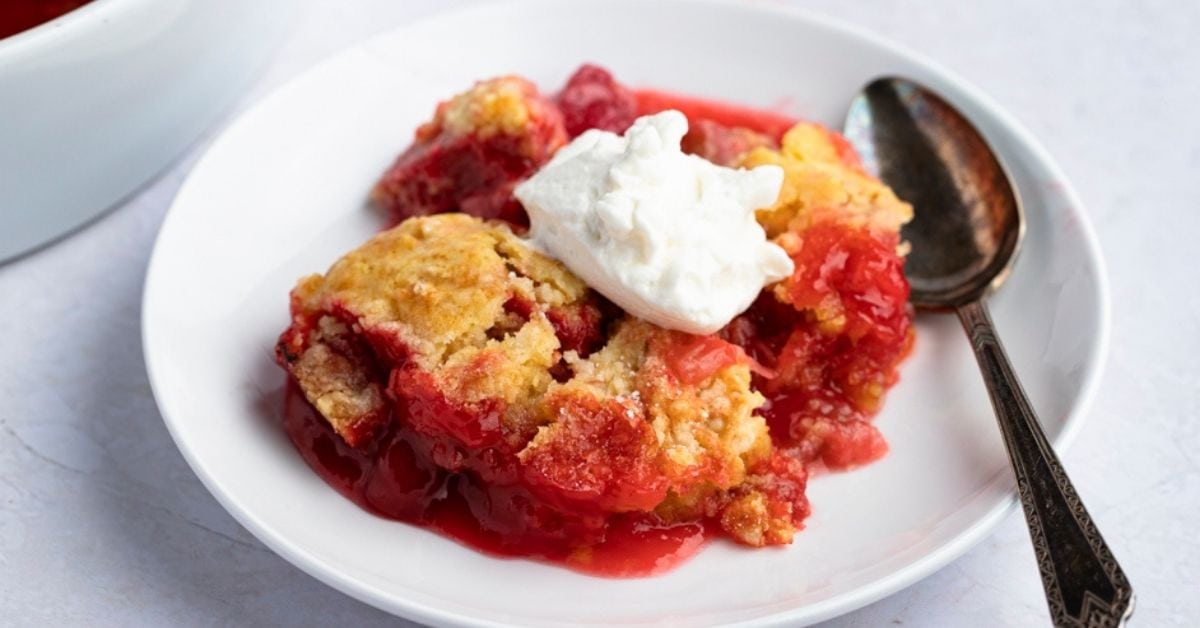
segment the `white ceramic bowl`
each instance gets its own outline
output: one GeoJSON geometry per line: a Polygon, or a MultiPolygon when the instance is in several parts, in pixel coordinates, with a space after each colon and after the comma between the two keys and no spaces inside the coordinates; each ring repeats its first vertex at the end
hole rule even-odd
{"type": "Polygon", "coordinates": [[[493,559],[426,530],[373,516],[338,494],[307,467],[278,427],[284,374],[272,361],[274,338],[288,324],[287,293],[298,277],[320,270],[379,230],[384,218],[363,203],[370,186],[441,100],[481,77],[516,72],[554,90],[582,60],[605,64],[627,83],[764,106],[788,102],[790,112],[837,126],[859,86],[880,75],[909,75],[941,92],[975,121],[1011,170],[1027,209],[1028,237],[1008,283],[990,303],[1000,333],[1050,437],[1060,448],[1077,429],[1098,382],[1108,337],[1108,295],[1098,249],[1083,208],[1059,169],[1022,127],[966,82],[932,63],[869,34],[807,14],[769,9],[749,2],[534,1],[495,5],[440,16],[380,36],[327,61],[287,85],[232,124],[193,171],[164,222],[149,269],[143,311],[143,341],[149,376],[166,424],[193,469],[225,507],[268,546],[324,582],[389,611],[435,625],[608,626],[796,625],[817,621],[868,603],[932,573],[984,537],[1015,502],[1010,468],[974,358],[954,316],[920,316],[916,348],[876,422],[892,447],[885,459],[856,471],[816,476],[809,487],[813,513],[791,547],[749,550],[718,541],[668,575],[640,580],[601,580],[532,561],[493,559]]]}
{"type": "Polygon", "coordinates": [[[297,2],[290,0],[96,0],[56,19],[0,41],[0,261],[30,250],[86,222],[124,197],[163,168],[203,131],[248,83],[286,29],[297,2]]]}

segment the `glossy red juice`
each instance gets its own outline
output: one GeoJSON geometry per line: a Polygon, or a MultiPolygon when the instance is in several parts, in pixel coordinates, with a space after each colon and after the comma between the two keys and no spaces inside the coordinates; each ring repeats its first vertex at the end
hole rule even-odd
{"type": "Polygon", "coordinates": [[[638,516],[618,517],[607,523],[603,542],[576,548],[533,538],[506,538],[491,529],[503,527],[501,522],[480,520],[479,512],[470,508],[469,500],[479,497],[480,488],[467,477],[441,477],[415,455],[414,434],[392,431],[382,436],[373,448],[359,449],[348,446],[329,426],[294,383],[289,381],[284,400],[284,426],[287,434],[309,466],[331,486],[363,508],[378,515],[426,527],[492,556],[536,558],[594,575],[613,577],[636,577],[654,575],[673,568],[697,552],[710,537],[708,528],[700,522],[663,526],[638,516]]]}
{"type": "Polygon", "coordinates": [[[3,0],[0,4],[0,40],[32,28],[56,18],[87,4],[91,0],[3,0]]]}

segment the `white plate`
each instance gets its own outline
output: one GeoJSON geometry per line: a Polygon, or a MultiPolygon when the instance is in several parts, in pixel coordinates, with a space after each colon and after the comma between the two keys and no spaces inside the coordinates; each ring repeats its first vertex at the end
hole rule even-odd
{"type": "Polygon", "coordinates": [[[152,384],[167,426],[194,470],[227,509],[268,546],[321,580],[379,608],[429,623],[479,625],[767,623],[793,625],[821,620],[869,603],[929,574],[977,543],[1014,503],[1010,472],[979,375],[957,322],[950,316],[920,317],[917,348],[877,423],[892,445],[887,458],[859,471],[818,477],[811,483],[812,517],[790,548],[749,550],[719,541],[665,577],[606,581],[538,563],[490,558],[424,530],[369,515],[331,489],[306,467],[276,424],[284,375],[272,362],[272,344],[287,322],[287,291],[299,276],[319,270],[378,230],[382,218],[364,203],[367,189],[439,101],[482,77],[518,72],[554,90],[580,61],[599,61],[628,83],[764,106],[785,104],[789,112],[837,126],[851,95],[869,79],[885,74],[909,75],[938,89],[976,122],[1012,169],[1029,217],[1027,244],[1008,285],[992,302],[996,322],[1047,430],[1060,447],[1076,432],[1101,371],[1109,328],[1107,290],[1098,249],[1083,208],[1056,166],[1028,133],[976,90],[925,60],[863,32],[813,16],[744,4],[531,1],[444,15],[384,35],[326,61],[277,92],[231,126],[192,173],[164,223],[150,267],[144,302],[144,347],[152,384]]]}

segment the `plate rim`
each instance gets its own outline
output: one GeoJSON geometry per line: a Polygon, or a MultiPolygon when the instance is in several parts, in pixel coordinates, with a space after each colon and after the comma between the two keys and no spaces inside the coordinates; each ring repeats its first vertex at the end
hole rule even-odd
{"type": "MultiPolygon", "coordinates": [[[[167,410],[149,340],[152,336],[153,319],[147,317],[162,255],[161,235],[169,225],[181,198],[185,198],[195,183],[194,175],[225,140],[244,125],[249,114],[282,98],[317,69],[380,40],[439,21],[459,19],[470,14],[524,6],[575,4],[594,4],[594,0],[509,0],[442,11],[412,20],[351,43],[303,69],[235,116],[192,166],[163,218],[147,266],[140,309],[142,350],[152,394],[169,434],[187,463],[211,495],[236,521],[274,552],[319,581],[355,599],[396,616],[427,624],[488,627],[503,627],[511,624],[452,611],[398,596],[345,575],[278,533],[226,493],[209,474],[204,464],[181,436],[175,419],[167,410]]],[[[926,69],[987,113],[1029,153],[1030,161],[1060,184],[1059,192],[1077,225],[1087,260],[1096,272],[1095,290],[1099,306],[1094,358],[1087,364],[1077,400],[1064,419],[1061,431],[1051,444],[1060,455],[1072,444],[1093,404],[1108,360],[1111,340],[1111,295],[1108,274],[1099,241],[1083,202],[1062,169],[1030,131],[980,89],[943,65],[867,28],[800,7],[786,5],[740,2],[736,0],[653,0],[659,4],[697,4],[780,17],[809,24],[884,50],[887,54],[926,69]]],[[[1015,485],[1009,487],[1007,496],[964,530],[935,549],[866,584],[821,601],[730,624],[762,626],[791,626],[828,620],[863,607],[922,580],[959,557],[985,539],[1018,504],[1015,485]]]]}

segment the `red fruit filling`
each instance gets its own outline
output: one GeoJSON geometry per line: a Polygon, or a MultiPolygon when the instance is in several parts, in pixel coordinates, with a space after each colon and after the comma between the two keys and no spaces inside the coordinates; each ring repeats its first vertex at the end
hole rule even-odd
{"type": "Polygon", "coordinates": [[[482,218],[498,219],[522,226],[528,224],[524,210],[511,194],[515,185],[536,171],[567,141],[561,113],[552,102],[542,97],[531,83],[515,76],[482,82],[471,90],[439,105],[434,119],[418,128],[413,144],[401,154],[376,185],[372,195],[374,200],[388,211],[393,225],[411,217],[460,210],[482,218]]]}
{"type": "Polygon", "coordinates": [[[804,460],[819,460],[831,468],[845,468],[873,461],[887,452],[886,442],[869,420],[878,410],[885,391],[898,380],[897,366],[910,352],[913,340],[908,284],[903,275],[903,259],[896,254],[897,238],[894,234],[879,234],[833,222],[822,222],[804,230],[799,249],[791,254],[797,270],[781,285],[792,302],[788,305],[766,291],[747,311],[729,324],[722,334],[776,373],[776,377],[755,380],[768,401],[762,411],[777,442],[796,447],[804,460]]]}
{"type": "Polygon", "coordinates": [[[562,112],[566,131],[573,138],[590,129],[599,129],[619,134],[624,132],[638,116],[638,102],[633,92],[618,83],[606,69],[585,63],[571,76],[557,97],[557,104],[562,112]]]}

